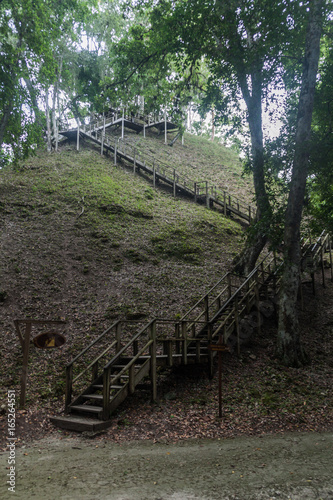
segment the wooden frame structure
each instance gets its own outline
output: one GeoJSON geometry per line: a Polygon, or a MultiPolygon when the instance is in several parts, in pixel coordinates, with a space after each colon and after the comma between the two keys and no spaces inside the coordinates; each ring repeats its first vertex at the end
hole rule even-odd
{"type": "Polygon", "coordinates": [[[31,334],[33,325],[54,325],[65,324],[67,321],[59,320],[34,320],[30,319],[20,320],[16,319],[14,322],[15,329],[17,333],[23,352],[23,360],[21,377],[20,388],[20,408],[24,408],[26,400],[26,392],[28,373],[28,366],[29,354],[31,338],[31,334]],[[21,330],[21,326],[26,326],[23,334],[21,330]]]}

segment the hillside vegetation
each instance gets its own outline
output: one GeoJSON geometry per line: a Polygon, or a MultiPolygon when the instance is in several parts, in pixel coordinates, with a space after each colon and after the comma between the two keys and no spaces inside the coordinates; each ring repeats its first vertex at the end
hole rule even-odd
{"type": "MultiPolygon", "coordinates": [[[[62,374],[68,360],[115,320],[119,318],[148,320],[153,317],[174,319],[180,316],[218,280],[230,268],[232,260],[241,248],[243,231],[240,225],[218,213],[184,199],[175,199],[166,191],[153,189],[147,181],[120,166],[114,167],[112,159],[104,157],[82,144],[79,152],[70,144],[64,142],[58,153],[49,155],[43,151],[13,169],[2,170],[0,189],[1,250],[0,258],[1,284],[0,318],[2,326],[1,347],[6,356],[1,368],[3,396],[7,387],[18,387],[22,359],[20,346],[12,324],[15,318],[54,319],[65,318],[68,322],[65,347],[53,353],[32,349],[30,364],[37,360],[51,377],[46,382],[43,373],[34,373],[29,384],[28,399],[33,402],[41,398],[63,398],[63,375],[55,392],[52,371],[48,364],[52,359],[62,374]]],[[[197,138],[187,136],[185,141],[194,145],[192,154],[189,144],[185,147],[184,168],[189,167],[185,160],[194,163],[201,179],[209,170],[202,149],[211,150],[212,157],[219,152],[225,155],[231,177],[240,175],[240,166],[236,156],[219,145],[197,138]]],[[[179,155],[180,144],[174,148],[161,145],[161,137],[151,135],[147,140],[148,147],[165,155],[179,155]]],[[[220,179],[228,179],[228,175],[221,168],[220,179]]],[[[215,165],[215,179],[219,171],[215,165]]]]}

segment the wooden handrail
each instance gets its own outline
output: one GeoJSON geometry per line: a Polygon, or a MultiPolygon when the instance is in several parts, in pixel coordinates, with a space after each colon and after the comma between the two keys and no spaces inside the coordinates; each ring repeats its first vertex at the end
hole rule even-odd
{"type": "Polygon", "coordinates": [[[104,368],[107,368],[116,362],[133,343],[136,340],[154,323],[155,319],[154,319],[149,322],[149,323],[133,336],[131,340],[123,347],[121,349],[105,366],[104,368]]]}
{"type": "Polygon", "coordinates": [[[81,372],[74,378],[72,382],[73,384],[85,373],[98,361],[111,349],[116,345],[117,345],[117,340],[116,340],[112,343],[99,355],[81,372]]]}
{"type": "Polygon", "coordinates": [[[98,337],[85,348],[67,365],[68,367],[72,365],[84,354],[94,345],[97,343],[108,333],[116,326],[120,323],[121,323],[121,320],[118,320],[114,323],[108,328],[98,337]]]}
{"type": "MultiPolygon", "coordinates": [[[[113,377],[110,382],[111,386],[113,384],[126,373],[131,366],[134,365],[137,360],[141,355],[144,352],[149,348],[149,346],[153,344],[154,340],[151,339],[141,348],[135,356],[133,356],[131,360],[126,364],[122,370],[113,377]]],[[[107,369],[111,368],[112,364],[110,361],[106,366],[105,364],[104,370],[109,370],[107,369]]],[[[129,345],[132,345],[130,341],[129,345]]]]}

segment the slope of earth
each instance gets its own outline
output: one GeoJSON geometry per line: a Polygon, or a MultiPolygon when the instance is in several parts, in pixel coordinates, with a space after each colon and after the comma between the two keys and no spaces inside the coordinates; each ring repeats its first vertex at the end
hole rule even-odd
{"type": "Polygon", "coordinates": [[[243,231],[239,225],[217,213],[189,201],[173,198],[170,194],[152,189],[146,181],[119,167],[114,167],[112,161],[88,149],[81,149],[78,154],[71,145],[64,145],[58,154],[49,155],[43,152],[21,164],[17,169],[0,170],[0,311],[2,363],[0,369],[2,400],[9,388],[18,389],[22,362],[22,353],[13,325],[13,319],[64,319],[68,321],[66,332],[67,341],[63,348],[52,352],[32,348],[29,361],[28,408],[40,409],[62,407],[64,390],[64,369],[69,360],[114,321],[121,318],[147,320],[153,317],[178,318],[195,302],[230,268],[232,260],[241,248],[243,231]]]}

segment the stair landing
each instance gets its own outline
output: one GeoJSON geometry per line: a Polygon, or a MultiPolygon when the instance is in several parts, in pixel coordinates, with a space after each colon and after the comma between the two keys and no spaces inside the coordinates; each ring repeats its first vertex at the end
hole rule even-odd
{"type": "Polygon", "coordinates": [[[56,426],[64,429],[76,431],[80,432],[87,431],[95,432],[98,431],[103,430],[111,426],[112,422],[111,420],[102,421],[102,420],[85,417],[77,415],[70,415],[68,416],[60,416],[50,417],[50,421],[56,426]]]}

